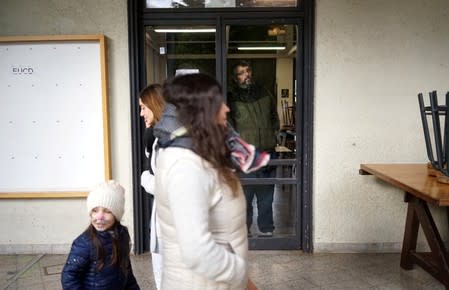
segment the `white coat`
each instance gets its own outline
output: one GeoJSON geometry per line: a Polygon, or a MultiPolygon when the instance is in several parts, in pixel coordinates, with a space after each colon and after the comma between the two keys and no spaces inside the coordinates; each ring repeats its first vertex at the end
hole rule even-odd
{"type": "Polygon", "coordinates": [[[157,213],[161,231],[163,261],[162,290],[183,289],[195,290],[208,289],[221,290],[246,288],[248,268],[247,260],[248,252],[248,244],[246,224],[246,204],[241,185],[237,194],[233,195],[229,187],[218,180],[217,172],[212,168],[210,164],[189,149],[177,147],[169,147],[165,149],[159,149],[157,161],[158,168],[155,177],[157,213]]]}
{"type": "MultiPolygon", "coordinates": [[[[162,264],[163,262],[161,254],[161,242],[159,238],[160,234],[160,230],[159,223],[156,219],[156,202],[155,199],[152,206],[150,228],[151,228],[150,237],[150,250],[152,257],[152,265],[156,289],[161,290],[162,264]]],[[[141,179],[141,185],[147,193],[154,195],[156,194],[155,189],[155,179],[153,175],[147,170],[142,172],[141,179]]],[[[152,153],[150,161],[154,173],[156,170],[157,143],[157,141],[159,140],[156,138],[152,146],[152,153]]],[[[149,156],[147,150],[144,151],[148,159],[149,156]]]]}

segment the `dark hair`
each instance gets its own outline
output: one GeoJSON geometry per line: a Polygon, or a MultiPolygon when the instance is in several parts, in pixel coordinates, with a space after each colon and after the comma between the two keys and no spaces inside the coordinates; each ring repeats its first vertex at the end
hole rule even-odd
{"type": "MultiPolygon", "coordinates": [[[[129,253],[130,249],[129,247],[130,239],[129,233],[127,232],[125,227],[120,224],[117,220],[110,229],[112,238],[112,254],[111,261],[110,265],[119,265],[122,272],[126,275],[127,271],[128,263],[128,259],[125,259],[129,253]],[[119,229],[121,225],[125,233],[124,240],[120,240],[120,234],[119,229]]],[[[102,270],[106,266],[110,266],[105,264],[105,255],[103,245],[98,237],[98,233],[94,226],[91,223],[86,230],[88,235],[92,242],[95,249],[96,249],[97,259],[96,272],[102,270]]]]}
{"type": "Polygon", "coordinates": [[[153,113],[154,119],[151,125],[153,125],[158,122],[161,118],[165,102],[162,96],[162,86],[158,84],[151,84],[144,89],[140,92],[139,97],[144,105],[148,107],[153,113]]]}
{"type": "Polygon", "coordinates": [[[236,193],[239,182],[237,177],[231,169],[230,151],[226,145],[226,139],[229,134],[229,129],[225,126],[218,124],[217,119],[217,115],[224,101],[222,89],[217,80],[206,74],[200,73],[198,74],[190,74],[178,76],[164,84],[163,94],[166,101],[174,105],[177,109],[177,113],[178,119],[187,130],[193,144],[193,150],[204,159],[211,163],[213,167],[217,169],[220,180],[229,186],[236,193]]]}
{"type": "Polygon", "coordinates": [[[248,61],[242,60],[238,60],[236,64],[233,67],[232,71],[232,75],[234,76],[236,75],[235,72],[236,68],[240,66],[241,67],[247,67],[251,68],[251,66],[248,61]]]}

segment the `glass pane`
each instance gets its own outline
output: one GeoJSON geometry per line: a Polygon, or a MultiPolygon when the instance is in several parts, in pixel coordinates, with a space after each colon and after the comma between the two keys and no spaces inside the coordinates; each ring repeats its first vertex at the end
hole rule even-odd
{"type": "MultiPolygon", "coordinates": [[[[296,81],[295,77],[297,27],[293,25],[273,25],[226,26],[227,48],[227,101],[230,108],[229,119],[231,123],[244,140],[261,150],[268,151],[273,159],[296,159],[296,132],[295,125],[296,81]]],[[[296,234],[296,185],[286,184],[252,184],[243,186],[247,200],[247,225],[252,236],[268,237],[273,236],[277,237],[296,234]]],[[[262,179],[267,178],[295,178],[295,165],[290,165],[270,166],[258,171],[240,177],[245,178],[262,179]]]]}
{"type": "Polygon", "coordinates": [[[216,70],[215,42],[215,27],[205,26],[197,26],[193,27],[183,26],[172,27],[166,26],[150,26],[146,28],[146,42],[145,47],[147,75],[147,83],[151,83],[156,82],[161,83],[166,79],[177,74],[189,72],[202,72],[210,75],[215,76],[216,70]]]}
{"type": "Polygon", "coordinates": [[[233,8],[237,7],[241,8],[250,7],[297,7],[298,1],[296,0],[146,0],[146,7],[149,8],[233,8]]]}
{"type": "MultiPolygon", "coordinates": [[[[273,206],[275,231],[276,236],[282,236],[295,235],[296,233],[297,210],[295,205],[297,204],[297,196],[296,192],[297,186],[290,184],[277,184],[275,187],[273,206]]],[[[296,177],[296,169],[295,165],[283,165],[277,167],[276,176],[281,178],[296,177]]]]}

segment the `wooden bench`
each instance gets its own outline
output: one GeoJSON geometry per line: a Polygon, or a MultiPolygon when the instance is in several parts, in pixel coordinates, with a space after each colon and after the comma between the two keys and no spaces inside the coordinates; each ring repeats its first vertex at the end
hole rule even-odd
{"type": "Polygon", "coordinates": [[[396,187],[405,191],[404,201],[408,203],[408,207],[405,228],[400,265],[403,269],[408,270],[412,269],[414,264],[417,264],[441,282],[449,289],[449,254],[441,238],[440,234],[429,209],[428,204],[433,204],[440,207],[446,207],[448,223],[449,225],[449,184],[445,184],[437,182],[435,177],[428,175],[426,164],[361,164],[359,172],[362,175],[373,175],[382,180],[396,187]],[[416,249],[419,225],[421,225],[431,252],[417,252],[416,249]]]}

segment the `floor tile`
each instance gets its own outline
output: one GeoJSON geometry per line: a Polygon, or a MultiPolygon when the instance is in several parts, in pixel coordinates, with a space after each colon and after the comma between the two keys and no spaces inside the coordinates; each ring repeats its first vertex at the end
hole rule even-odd
{"type": "MultiPolygon", "coordinates": [[[[444,286],[430,275],[417,266],[408,272],[400,268],[400,254],[304,254],[299,251],[251,251],[249,255],[249,275],[260,290],[272,290],[309,289],[313,290],[350,289],[419,289],[444,290],[444,286]]],[[[60,273],[68,255],[45,255],[38,259],[40,255],[0,255],[0,289],[17,290],[61,290],[60,273]]],[[[142,290],[156,290],[152,272],[151,255],[146,253],[138,256],[131,255],[131,260],[135,276],[142,290]]]]}

